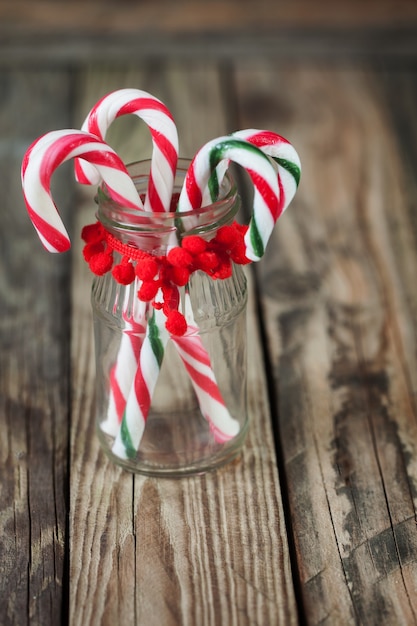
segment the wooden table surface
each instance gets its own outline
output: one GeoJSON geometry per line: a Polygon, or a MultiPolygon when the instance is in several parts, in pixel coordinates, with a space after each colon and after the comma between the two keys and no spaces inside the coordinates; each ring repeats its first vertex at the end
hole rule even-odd
{"type": "MultiPolygon", "coordinates": [[[[0,250],[0,625],[247,626],[417,624],[417,40],[417,4],[413,1],[291,3],[245,2],[112,3],[3,1],[0,5],[0,179],[2,188],[0,250]],[[104,93],[126,85],[147,90],[164,100],[176,118],[183,156],[191,156],[204,141],[239,128],[267,128],[285,135],[299,151],[303,166],[301,187],[290,209],[278,223],[263,260],[251,268],[248,322],[250,433],[240,459],[216,472],[177,481],[129,475],[107,462],[94,433],[94,360],[89,293],[92,279],[81,258],[79,230],[94,217],[93,192],[74,184],[70,166],[61,167],[54,178],[54,195],[72,235],[72,251],[52,257],[42,249],[26,213],[20,189],[20,162],[29,142],[50,129],[79,127],[90,106],[104,93]]],[[[149,156],[149,133],[136,118],[116,122],[108,139],[127,161],[149,156]]]]}

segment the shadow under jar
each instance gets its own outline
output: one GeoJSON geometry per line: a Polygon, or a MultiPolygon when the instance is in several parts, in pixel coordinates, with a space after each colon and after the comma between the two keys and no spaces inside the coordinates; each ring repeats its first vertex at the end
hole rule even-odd
{"type": "MultiPolygon", "coordinates": [[[[241,450],[248,428],[246,381],[246,320],[247,286],[242,266],[233,264],[232,276],[225,279],[214,279],[200,269],[192,273],[187,284],[179,288],[179,309],[185,316],[188,323],[186,333],[180,337],[171,336],[155,345],[155,335],[167,333],[161,326],[161,312],[137,298],[142,282],[137,276],[130,285],[118,284],[111,272],[93,278],[92,301],[96,355],[96,395],[97,429],[102,447],[111,460],[129,471],[158,476],[177,477],[211,470],[232,460],[241,450]]],[[[212,240],[220,227],[232,223],[240,207],[240,199],[231,176],[227,175],[222,183],[219,200],[200,209],[185,213],[153,213],[128,209],[108,199],[104,183],[97,196],[99,222],[117,241],[158,258],[164,257],[171,248],[179,245],[184,236],[197,235],[207,241],[212,240]]],[[[150,161],[142,161],[127,167],[139,193],[143,197],[148,185],[150,161]]],[[[190,162],[180,159],[174,187],[174,197],[181,189],[190,162]]],[[[114,251],[115,263],[121,262],[122,255],[114,251]]]]}

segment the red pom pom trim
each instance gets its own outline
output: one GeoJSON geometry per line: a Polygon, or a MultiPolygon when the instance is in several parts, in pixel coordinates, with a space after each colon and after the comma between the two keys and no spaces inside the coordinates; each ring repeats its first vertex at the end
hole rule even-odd
{"type": "Polygon", "coordinates": [[[197,235],[188,235],[183,238],[180,245],[171,249],[166,256],[158,256],[150,254],[128,244],[121,243],[98,222],[83,228],[82,237],[85,242],[83,254],[93,273],[100,276],[110,271],[117,282],[123,285],[132,284],[137,278],[140,282],[137,294],[139,300],[151,303],[154,308],[162,309],[167,318],[166,327],[171,334],[181,336],[187,331],[187,325],[184,315],[178,310],[180,301],[179,289],[187,284],[193,272],[198,271],[204,272],[212,278],[223,280],[232,276],[233,263],[246,264],[250,262],[245,253],[246,248],[244,238],[248,227],[234,223],[220,228],[213,239],[208,241],[197,235]],[[121,262],[114,265],[113,250],[122,256],[121,262]]]}
{"type": "Polygon", "coordinates": [[[186,250],[180,247],[175,247],[169,251],[167,255],[167,259],[168,263],[176,267],[183,267],[188,268],[193,263],[193,257],[191,253],[186,250]]]}
{"type": "Polygon", "coordinates": [[[159,266],[157,259],[151,255],[147,255],[145,258],[137,262],[135,270],[136,276],[141,280],[146,281],[151,280],[155,277],[158,272],[159,266]]]}
{"type": "Polygon", "coordinates": [[[168,313],[167,318],[166,327],[169,333],[173,335],[179,336],[183,336],[187,329],[187,323],[185,319],[184,315],[177,310],[173,310],[168,313]]]}
{"type": "Polygon", "coordinates": [[[135,277],[135,269],[131,262],[122,263],[113,267],[112,274],[116,281],[121,284],[126,285],[130,284],[134,281],[135,277]]]}
{"type": "Polygon", "coordinates": [[[202,237],[195,235],[185,236],[182,242],[182,248],[187,251],[194,255],[200,254],[205,251],[207,247],[207,243],[202,237]]]}
{"type": "Polygon", "coordinates": [[[88,225],[83,227],[81,234],[81,238],[87,243],[92,243],[103,239],[104,233],[104,228],[100,222],[96,222],[96,223],[88,225]]]}
{"type": "Polygon", "coordinates": [[[99,253],[92,256],[89,261],[89,267],[93,273],[100,276],[105,274],[112,269],[113,262],[113,258],[111,252],[102,252],[104,253],[99,253]]]}
{"type": "Polygon", "coordinates": [[[144,281],[140,287],[138,291],[138,297],[141,301],[148,302],[155,298],[160,287],[159,281],[144,281]]]}

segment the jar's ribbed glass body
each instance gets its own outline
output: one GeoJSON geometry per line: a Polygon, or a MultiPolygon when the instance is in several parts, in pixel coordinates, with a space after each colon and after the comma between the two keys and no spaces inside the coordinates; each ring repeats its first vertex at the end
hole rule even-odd
{"type": "MultiPolygon", "coordinates": [[[[240,452],[248,427],[246,388],[246,318],[247,288],[243,267],[234,265],[232,277],[222,280],[215,280],[202,271],[193,272],[186,287],[180,287],[180,310],[185,313],[188,323],[186,334],[180,338],[169,337],[156,371],[146,367],[146,341],[149,322],[149,306],[138,299],[139,279],[128,285],[118,284],[110,273],[93,279],[92,298],[96,353],[97,407],[97,427],[102,447],[113,461],[130,471],[151,475],[178,476],[210,470],[233,459],[240,452]],[[129,398],[141,394],[138,390],[138,376],[142,376],[145,385],[151,376],[155,385],[145,411],[145,422],[139,445],[123,448],[129,452],[121,454],[118,444],[122,436],[129,398]],[[143,358],[146,368],[140,367],[143,358]]],[[[184,214],[138,212],[119,206],[98,193],[98,218],[108,232],[123,242],[154,255],[164,255],[180,238],[183,231],[211,240],[222,225],[231,224],[239,208],[239,198],[231,178],[226,178],[220,201],[202,209],[184,214]]],[[[148,182],[149,162],[140,162],[128,167],[140,193],[145,193],[148,182]]],[[[174,191],[181,188],[188,162],[180,161],[174,191]]]]}

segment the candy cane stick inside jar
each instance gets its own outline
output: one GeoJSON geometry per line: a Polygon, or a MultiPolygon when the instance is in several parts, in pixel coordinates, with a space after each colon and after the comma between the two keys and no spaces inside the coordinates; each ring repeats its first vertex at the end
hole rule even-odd
{"type": "Polygon", "coordinates": [[[148,321],[145,338],[142,344],[136,369],[133,384],[131,385],[122,419],[112,449],[114,455],[123,459],[134,458],[139,448],[144,431],[150,408],[153,394],[163,360],[166,346],[170,336],[159,319],[164,316],[161,311],[151,311],[148,321]]]}
{"type": "Polygon", "coordinates": [[[195,323],[194,315],[190,298],[189,289],[187,289],[184,298],[184,310],[188,323],[188,332],[182,336],[173,336],[172,340],[189,376],[200,406],[201,413],[208,422],[215,441],[223,443],[232,439],[240,432],[240,424],[230,413],[227,407],[214,372],[211,358],[202,340],[199,327],[195,323]]]}

